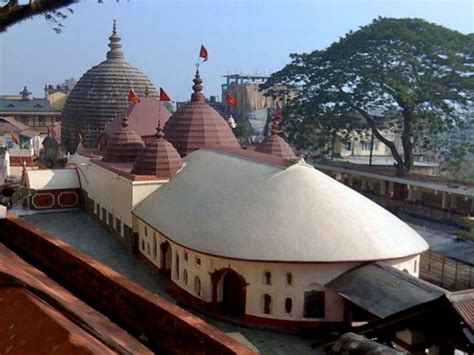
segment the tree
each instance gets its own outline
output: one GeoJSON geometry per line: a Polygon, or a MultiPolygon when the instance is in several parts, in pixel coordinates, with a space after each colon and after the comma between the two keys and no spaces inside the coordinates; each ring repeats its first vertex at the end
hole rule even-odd
{"type": "Polygon", "coordinates": [[[63,26],[60,21],[65,19],[67,16],[66,12],[60,10],[64,9],[72,14],[73,10],[67,7],[79,1],[80,0],[30,0],[26,3],[20,4],[18,0],[2,0],[7,3],[0,8],[0,32],[5,32],[10,26],[30,18],[40,15],[44,15],[47,20],[53,23],[55,27],[53,29],[58,33],[60,33],[63,26]]]}
{"type": "MultiPolygon", "coordinates": [[[[43,15],[47,21],[53,25],[53,30],[57,33],[61,33],[64,26],[61,22],[68,17],[68,13],[71,14],[75,11],[69,6],[79,2],[81,0],[30,0],[20,3],[19,0],[2,0],[0,1],[7,4],[0,7],[0,33],[5,31],[10,27],[15,24],[39,15],[43,15]]],[[[97,0],[98,3],[103,3],[103,0],[97,0]]],[[[114,1],[118,2],[121,0],[116,0],[114,1]]]]}
{"type": "Polygon", "coordinates": [[[376,138],[388,146],[394,159],[397,175],[407,175],[413,165],[413,148],[428,142],[433,135],[461,124],[468,106],[473,101],[472,94],[474,86],[473,68],[474,64],[474,39],[472,35],[465,35],[420,19],[400,19],[378,18],[373,23],[347,35],[326,49],[307,53],[290,55],[292,62],[281,70],[273,74],[262,87],[271,96],[278,97],[292,92],[296,94],[287,107],[287,132],[297,145],[308,145],[308,138],[315,134],[315,130],[322,129],[330,130],[351,129],[363,119],[366,128],[372,130],[376,138]],[[384,135],[384,130],[391,127],[399,128],[403,149],[399,149],[396,144],[384,135]],[[338,121],[338,116],[346,121],[338,121]]]}

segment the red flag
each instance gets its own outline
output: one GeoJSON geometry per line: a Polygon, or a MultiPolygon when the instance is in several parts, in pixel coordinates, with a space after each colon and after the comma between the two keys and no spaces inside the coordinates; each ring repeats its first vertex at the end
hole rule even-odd
{"type": "Polygon", "coordinates": [[[140,102],[140,98],[139,97],[133,89],[130,89],[129,93],[128,94],[128,101],[136,104],[140,102]]]}
{"type": "Polygon", "coordinates": [[[281,109],[279,102],[277,102],[276,105],[276,110],[274,114],[274,118],[278,120],[280,120],[282,118],[282,114],[281,109]]]}
{"type": "Polygon", "coordinates": [[[225,96],[225,101],[228,105],[233,106],[237,105],[238,104],[238,100],[229,92],[227,92],[225,96]]]}
{"type": "Polygon", "coordinates": [[[164,90],[160,87],[160,101],[172,101],[171,99],[164,90]]]}
{"type": "Polygon", "coordinates": [[[18,145],[20,144],[19,141],[18,136],[13,132],[11,132],[12,141],[16,144],[18,145]]]}
{"type": "Polygon", "coordinates": [[[201,46],[199,56],[201,58],[203,58],[203,62],[207,61],[208,59],[208,53],[206,48],[202,45],[201,46]]]}

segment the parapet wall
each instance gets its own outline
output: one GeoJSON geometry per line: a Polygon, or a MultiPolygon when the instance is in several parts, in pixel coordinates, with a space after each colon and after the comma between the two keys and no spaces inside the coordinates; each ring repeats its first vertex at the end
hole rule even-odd
{"type": "Polygon", "coordinates": [[[254,354],[250,349],[198,318],[141,287],[102,264],[37,228],[15,215],[8,215],[6,219],[0,220],[0,241],[21,256],[60,283],[77,296],[101,312],[134,336],[141,339],[154,351],[159,353],[182,354],[254,354]]]}

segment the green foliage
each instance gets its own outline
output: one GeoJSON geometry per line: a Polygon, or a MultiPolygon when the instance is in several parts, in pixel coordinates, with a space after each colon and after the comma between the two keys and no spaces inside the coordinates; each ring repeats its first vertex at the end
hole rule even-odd
{"type": "Polygon", "coordinates": [[[242,142],[247,142],[249,141],[252,134],[253,134],[253,130],[251,126],[247,123],[243,122],[238,122],[233,130],[235,136],[242,142]]]}
{"type": "Polygon", "coordinates": [[[474,241],[474,218],[472,217],[465,217],[461,220],[465,228],[465,230],[459,230],[454,233],[454,234],[458,239],[463,240],[467,240],[474,241]]]}
{"type": "Polygon", "coordinates": [[[468,130],[454,130],[440,139],[438,143],[438,149],[440,157],[440,166],[441,174],[447,178],[459,180],[459,181],[474,182],[474,141],[472,140],[472,136],[467,135],[468,130]]]}
{"type": "Polygon", "coordinates": [[[315,139],[320,131],[331,132],[359,128],[363,125],[374,130],[374,135],[389,147],[397,164],[397,170],[400,175],[407,174],[413,163],[413,148],[435,133],[449,129],[459,124],[466,109],[472,99],[474,80],[472,73],[474,64],[474,38],[419,19],[400,19],[378,18],[373,23],[347,35],[326,49],[307,53],[290,55],[292,62],[281,70],[273,74],[262,88],[268,95],[276,97],[293,94],[286,111],[287,115],[286,130],[290,139],[297,147],[311,149],[318,145],[315,139]],[[384,136],[383,129],[398,128],[402,138],[403,151],[399,151],[394,143],[384,136]]]}

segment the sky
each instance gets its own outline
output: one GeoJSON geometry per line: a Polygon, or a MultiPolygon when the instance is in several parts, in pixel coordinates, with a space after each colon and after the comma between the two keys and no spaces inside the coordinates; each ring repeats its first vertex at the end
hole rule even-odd
{"type": "Polygon", "coordinates": [[[134,0],[104,0],[104,4],[98,4],[96,0],[85,0],[71,7],[74,12],[62,23],[66,26],[61,34],[56,34],[49,23],[41,16],[16,24],[0,35],[0,94],[16,94],[26,85],[35,97],[44,97],[43,88],[45,84],[58,84],[71,77],[78,79],[91,67],[104,60],[113,20],[116,18],[126,60],[147,75],[157,88],[163,87],[175,102],[189,99],[200,44],[204,44],[209,52],[209,59],[200,69],[206,96],[220,94],[220,85],[224,82],[223,75],[237,73],[250,73],[269,74],[280,69],[289,62],[289,54],[306,52],[325,48],[347,33],[369,23],[378,16],[399,18],[408,17],[419,17],[466,34],[474,32],[474,0],[439,1],[435,0],[375,0],[371,1],[351,0],[333,0],[329,1],[303,0],[134,0]]]}

